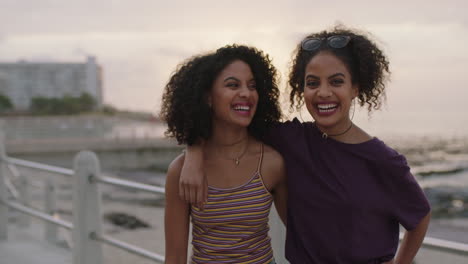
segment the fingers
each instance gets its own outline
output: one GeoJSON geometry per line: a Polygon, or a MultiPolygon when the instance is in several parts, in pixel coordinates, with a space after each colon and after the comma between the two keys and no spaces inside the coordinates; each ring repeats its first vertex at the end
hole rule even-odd
{"type": "Polygon", "coordinates": [[[188,183],[184,181],[181,180],[179,183],[179,195],[180,199],[188,203],[194,204],[195,205],[201,208],[203,207],[203,199],[204,199],[202,195],[204,193],[203,188],[203,184],[188,183]]]}
{"type": "Polygon", "coordinates": [[[197,204],[196,199],[196,187],[195,189],[193,185],[189,187],[189,200],[188,202],[195,205],[197,204]]]}
{"type": "Polygon", "coordinates": [[[196,185],[195,189],[196,191],[196,203],[198,207],[202,210],[203,210],[206,203],[207,203],[208,193],[208,186],[206,176],[205,178],[204,176],[202,184],[201,182],[200,185],[196,185]]]}
{"type": "Polygon", "coordinates": [[[204,192],[203,188],[204,190],[204,186],[203,183],[200,190],[196,192],[196,202],[197,206],[201,209],[203,209],[204,205],[204,198],[203,196],[204,192]]]}
{"type": "MultiPolygon", "coordinates": [[[[204,203],[207,199],[207,182],[202,171],[202,173],[198,174],[203,176],[198,178],[192,179],[194,178],[184,178],[181,176],[179,180],[179,195],[180,199],[188,203],[190,203],[202,209],[204,203]]],[[[193,176],[193,173],[189,174],[193,176]]]]}

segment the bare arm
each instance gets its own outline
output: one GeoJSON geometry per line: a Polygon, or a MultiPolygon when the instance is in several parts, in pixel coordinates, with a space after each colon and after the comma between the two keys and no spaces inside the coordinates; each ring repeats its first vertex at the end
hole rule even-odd
{"type": "Polygon", "coordinates": [[[280,182],[276,185],[274,190],[273,191],[274,201],[275,207],[284,225],[286,225],[287,221],[287,189],[286,174],[285,169],[283,164],[281,171],[277,172],[281,174],[280,178],[281,178],[280,182]]]}
{"type": "Polygon", "coordinates": [[[189,224],[189,204],[180,198],[178,194],[178,189],[180,173],[183,163],[183,157],[180,156],[174,160],[169,167],[166,182],[166,194],[165,217],[165,244],[166,250],[165,263],[176,264],[187,264],[187,256],[189,224]]]}
{"type": "Polygon", "coordinates": [[[401,243],[397,254],[394,260],[383,263],[386,264],[411,264],[419,249],[424,239],[430,220],[431,213],[429,212],[420,222],[413,230],[405,232],[404,237],[401,243]]]}
{"type": "Polygon", "coordinates": [[[275,150],[268,145],[264,145],[264,156],[262,165],[261,170],[261,174],[266,188],[268,188],[272,194],[276,210],[280,218],[284,225],[286,225],[287,207],[287,191],[286,170],[284,160],[280,154],[275,150]]]}
{"type": "Polygon", "coordinates": [[[182,168],[180,176],[179,185],[179,195],[181,199],[189,203],[196,204],[198,207],[203,208],[203,204],[207,199],[207,182],[206,177],[204,173],[203,166],[203,142],[187,147],[185,157],[185,161],[182,168]]]}
{"type": "Polygon", "coordinates": [[[429,212],[420,222],[414,229],[410,231],[406,231],[395,259],[395,263],[400,264],[411,264],[423,241],[429,224],[430,220],[431,213],[429,212]]]}

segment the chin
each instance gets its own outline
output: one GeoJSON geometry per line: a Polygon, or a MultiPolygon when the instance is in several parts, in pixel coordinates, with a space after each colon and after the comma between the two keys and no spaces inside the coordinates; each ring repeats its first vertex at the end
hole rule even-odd
{"type": "Polygon", "coordinates": [[[234,120],[236,121],[232,121],[231,123],[233,126],[237,126],[246,128],[251,124],[251,120],[245,121],[241,120],[243,121],[239,120],[234,120]]]}
{"type": "Polygon", "coordinates": [[[338,124],[338,120],[335,118],[331,116],[329,117],[313,116],[314,119],[316,124],[319,126],[324,127],[332,127],[337,124],[338,124]]]}

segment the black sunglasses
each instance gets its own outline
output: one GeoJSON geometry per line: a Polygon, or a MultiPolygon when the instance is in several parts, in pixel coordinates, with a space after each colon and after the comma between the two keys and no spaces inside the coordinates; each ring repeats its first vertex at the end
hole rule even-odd
{"type": "Polygon", "coordinates": [[[338,49],[343,48],[350,42],[351,38],[350,36],[340,35],[334,35],[336,36],[331,36],[325,39],[319,38],[307,38],[302,41],[301,46],[303,50],[308,51],[313,51],[317,49],[321,46],[323,41],[326,40],[326,43],[332,48],[338,49]]]}

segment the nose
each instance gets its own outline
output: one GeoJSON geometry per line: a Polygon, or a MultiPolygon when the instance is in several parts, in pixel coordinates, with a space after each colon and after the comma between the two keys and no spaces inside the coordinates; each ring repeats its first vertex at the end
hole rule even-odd
{"type": "Polygon", "coordinates": [[[250,96],[251,92],[252,92],[247,85],[242,85],[242,87],[240,89],[239,93],[240,97],[246,98],[250,96]]]}
{"type": "Polygon", "coordinates": [[[320,97],[325,97],[323,98],[330,97],[332,95],[332,91],[328,84],[321,84],[318,88],[317,96],[318,95],[320,97]]]}

